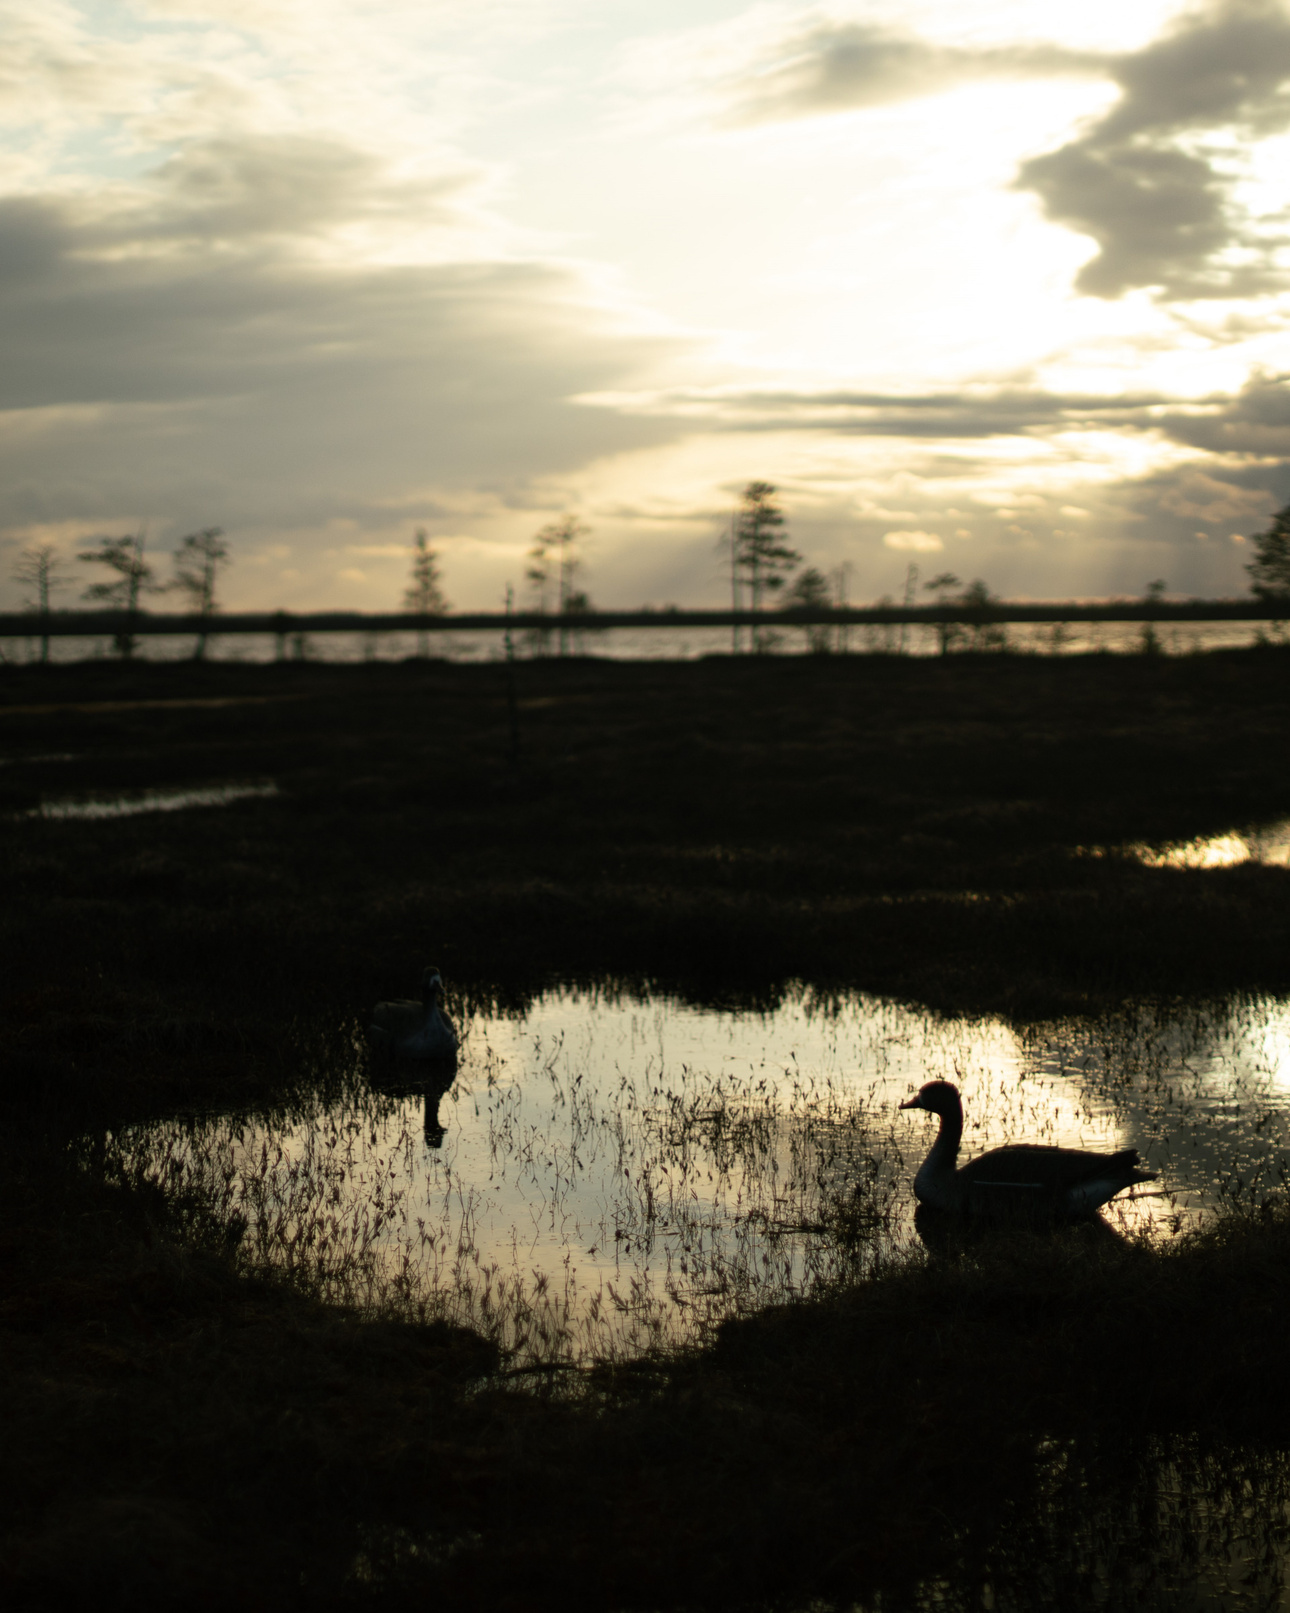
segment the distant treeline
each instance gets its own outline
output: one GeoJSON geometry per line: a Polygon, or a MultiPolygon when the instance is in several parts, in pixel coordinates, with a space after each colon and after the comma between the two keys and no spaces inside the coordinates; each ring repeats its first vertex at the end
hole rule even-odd
{"type": "Polygon", "coordinates": [[[130,656],[140,635],[194,634],[198,660],[212,635],[276,635],[282,655],[289,638],[302,656],[309,633],[416,631],[420,655],[426,655],[431,631],[502,631],[510,657],[516,631],[538,655],[585,645],[585,635],[616,628],[729,628],[734,654],[747,642],[754,654],[776,647],[773,624],[798,627],[813,653],[847,651],[850,626],[901,627],[896,652],[906,649],[905,626],[933,626],[942,652],[1008,650],[1006,624],[1143,623],[1142,650],[1158,651],[1155,622],[1290,621],[1290,505],[1275,514],[1269,529],[1250,538],[1252,599],[1166,601],[1164,579],[1151,580],[1138,600],[1010,602],[997,598],[980,578],[966,585],[950,571],[921,582],[917,561],[907,566],[903,602],[887,597],[868,607],[848,603],[849,563],[826,576],[787,543],[787,523],[772,483],[754,480],[744,488],[721,546],[728,554],[732,605],[727,609],[598,610],[577,582],[590,529],[570,514],[542,528],[528,553],[529,608],[516,610],[513,587],[507,586],[505,612],[453,613],[443,590],[439,558],[423,528],[412,546],[410,578],[398,613],[344,611],[223,613],[217,599],[217,582],[232,558],[220,527],[187,534],[173,553],[174,576],[158,582],[141,533],[99,537],[75,557],[100,573],[81,597],[100,609],[53,610],[53,594],[68,583],[60,553],[48,542],[23,550],[12,574],[30,590],[28,611],[0,615],[0,637],[39,638],[44,661],[52,638],[111,635],[119,655],[130,656]],[[141,607],[145,595],[178,592],[190,606],[184,613],[153,613],[141,607]],[[920,585],[934,602],[917,605],[920,585]]]}

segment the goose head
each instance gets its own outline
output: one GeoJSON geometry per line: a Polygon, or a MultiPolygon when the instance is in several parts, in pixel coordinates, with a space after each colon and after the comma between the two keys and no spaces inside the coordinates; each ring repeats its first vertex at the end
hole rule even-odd
{"type": "Polygon", "coordinates": [[[957,1087],[948,1081],[936,1080],[924,1084],[914,1096],[899,1105],[900,1109],[923,1109],[944,1117],[961,1111],[961,1099],[957,1087]]]}
{"type": "Polygon", "coordinates": [[[430,965],[424,972],[422,980],[422,998],[424,1005],[428,1008],[437,1002],[443,991],[443,983],[439,968],[430,965]]]}

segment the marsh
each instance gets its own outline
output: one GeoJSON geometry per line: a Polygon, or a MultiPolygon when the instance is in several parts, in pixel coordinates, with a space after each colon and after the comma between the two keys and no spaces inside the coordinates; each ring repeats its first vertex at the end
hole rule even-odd
{"type": "Polygon", "coordinates": [[[1290,680],[1279,651],[1181,658],[754,661],[641,666],[535,663],[520,670],[518,756],[512,751],[504,673],[493,666],[97,666],[7,669],[0,696],[6,935],[7,1501],[4,1567],[16,1602],[40,1606],[70,1586],[119,1585],[122,1606],[198,1582],[250,1604],[338,1603],[567,1606],[572,1594],[595,1606],[1122,1606],[1223,1605],[1282,1595],[1290,1417],[1275,1366],[1290,1316],[1285,1175],[1290,872],[1274,855],[1290,808],[1290,680]],[[899,1102],[936,1074],[969,1093],[972,1150],[1009,1140],[1139,1147],[1160,1180],[1105,1214],[1111,1243],[1029,1240],[933,1259],[916,1239],[909,1179],[928,1138],[899,1102]],[[373,1002],[409,991],[430,958],[441,967],[462,1049],[451,1085],[402,1091],[373,1066],[363,1033],[373,1002]],[[196,791],[207,805],[117,816],[47,815],[46,804],[142,798],[196,791]],[[1242,854],[1210,860],[1175,849],[1240,842],[1242,854]],[[407,712],[435,714],[410,740],[407,712]]]}

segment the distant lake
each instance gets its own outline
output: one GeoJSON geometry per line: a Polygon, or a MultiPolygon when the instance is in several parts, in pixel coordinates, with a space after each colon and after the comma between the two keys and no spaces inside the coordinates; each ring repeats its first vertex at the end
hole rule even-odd
{"type": "Polygon", "coordinates": [[[706,1010],[663,998],[644,1000],[553,991],[519,1017],[478,1014],[463,1023],[463,1052],[451,1087],[424,1095],[376,1074],[356,1023],[331,1032],[332,1093],[274,1121],[180,1120],[119,1136],[114,1146],[148,1173],[175,1182],[191,1172],[248,1219],[247,1247],[258,1260],[336,1270],[339,1295],[394,1282],[443,1313],[490,1327],[517,1350],[584,1358],[697,1335],[720,1317],[808,1293],[818,1283],[861,1273],[914,1240],[912,1176],[933,1140],[934,1121],[896,1106],[925,1079],[949,1078],[962,1087],[967,1113],[963,1158],[1010,1140],[1110,1149],[1135,1145],[1160,1179],[1103,1211],[1112,1227],[1170,1238],[1230,1202],[1248,1207],[1285,1186],[1290,1165],[1290,1000],[1263,998],[1209,1007],[1130,1009],[1095,1024],[1063,1022],[1021,1032],[996,1019],[945,1018],[865,995],[827,1001],[802,988],[767,1014],[706,1010]]]}
{"type": "MultiPolygon", "coordinates": [[[[266,663],[280,656],[338,662],[401,660],[419,653],[416,632],[356,632],[288,635],[282,647],[274,634],[219,635],[217,625],[212,631],[207,653],[209,659],[266,663]]],[[[623,660],[683,660],[731,652],[730,628],[670,627],[665,621],[657,628],[570,632],[569,652],[623,660]]],[[[1036,654],[1132,653],[1142,647],[1142,624],[1129,622],[1072,623],[1055,631],[1053,624],[1007,624],[1007,643],[1016,652],[1036,654]]],[[[1171,655],[1249,646],[1271,632],[1271,624],[1256,622],[1156,623],[1156,638],[1161,652],[1171,655]]],[[[836,649],[853,653],[902,653],[923,657],[939,653],[938,629],[927,625],[864,624],[836,631],[836,649]]],[[[504,656],[500,632],[447,631],[428,635],[430,656],[461,662],[487,662],[504,656]]],[[[59,663],[114,655],[111,636],[52,639],[50,657],[59,663]]],[[[193,635],[158,635],[139,638],[136,659],[183,660],[193,655],[193,635]]],[[[807,629],[787,625],[764,629],[768,648],[779,654],[808,654],[807,629]]],[[[13,659],[38,658],[38,638],[3,640],[13,659]]],[[[524,633],[516,633],[516,653],[524,658],[543,652],[524,633]]],[[[556,632],[553,628],[547,653],[556,651],[556,632]]]]}

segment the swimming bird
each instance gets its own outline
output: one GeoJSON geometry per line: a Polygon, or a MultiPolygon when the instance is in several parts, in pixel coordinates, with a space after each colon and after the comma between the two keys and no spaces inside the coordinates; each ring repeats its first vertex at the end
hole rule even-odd
{"type": "Polygon", "coordinates": [[[916,1095],[900,1105],[901,1109],[921,1108],[939,1116],[940,1124],[934,1144],[915,1177],[914,1192],[920,1203],[948,1213],[1033,1218],[1067,1218],[1089,1214],[1127,1187],[1155,1179],[1155,1174],[1140,1168],[1139,1152],[1131,1148],[1112,1153],[1030,1144],[1007,1145],[985,1153],[956,1168],[963,1125],[963,1107],[958,1089],[950,1082],[939,1080],[924,1084],[916,1095]]]}
{"type": "Polygon", "coordinates": [[[422,1059],[444,1059],[455,1057],[458,1047],[458,1034],[439,1006],[444,986],[439,970],[432,966],[425,970],[422,981],[422,998],[420,1002],[403,1000],[376,1003],[368,1032],[376,1046],[383,1051],[396,1057],[422,1059]]]}

